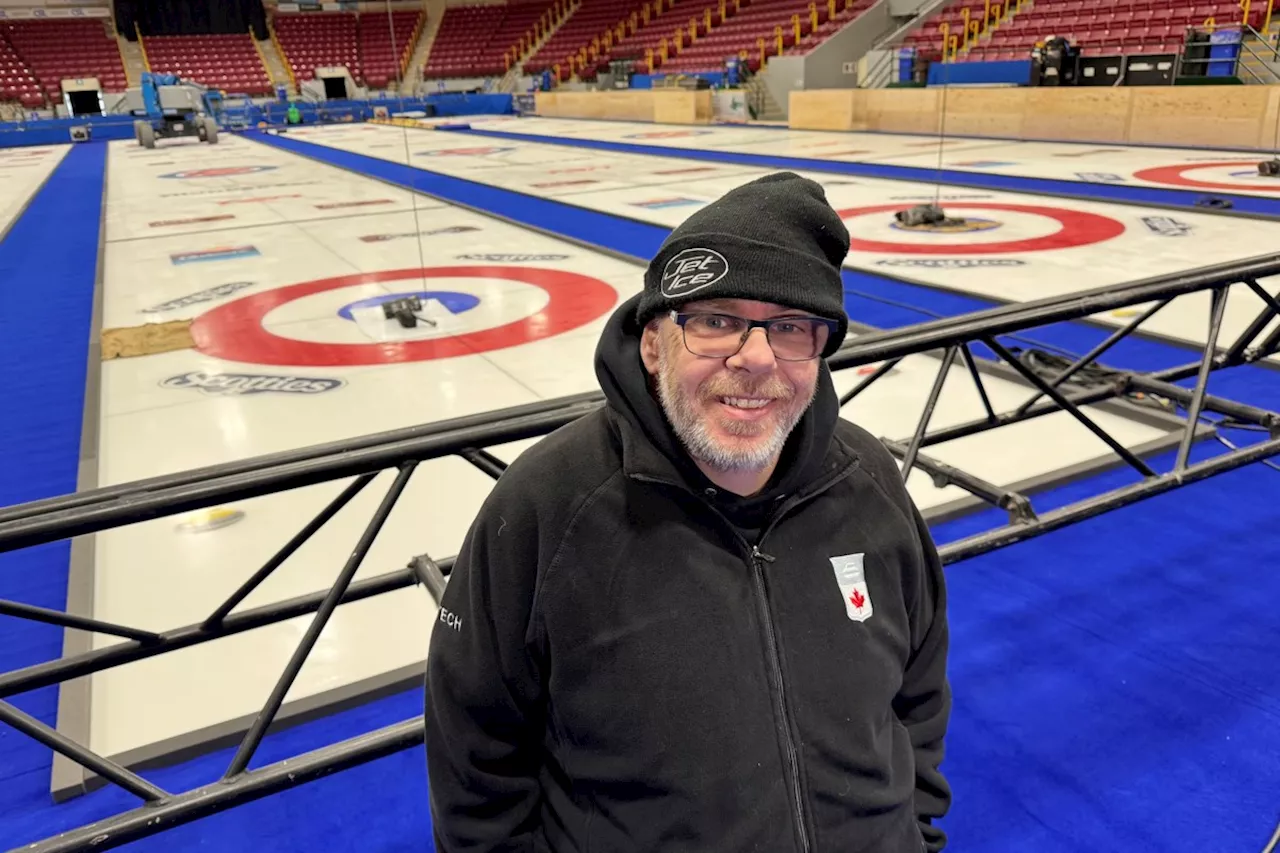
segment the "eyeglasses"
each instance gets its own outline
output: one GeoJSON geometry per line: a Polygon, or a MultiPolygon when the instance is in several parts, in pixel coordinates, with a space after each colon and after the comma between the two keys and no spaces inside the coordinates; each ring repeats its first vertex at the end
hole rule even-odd
{"type": "Polygon", "coordinates": [[[838,331],[838,322],[829,319],[805,316],[775,318],[766,320],[749,320],[731,315],[714,313],[679,313],[672,310],[671,318],[682,330],[685,347],[692,354],[704,357],[727,358],[738,353],[754,328],[764,328],[767,340],[776,358],[785,361],[803,361],[812,360],[822,353],[829,338],[838,331]]]}

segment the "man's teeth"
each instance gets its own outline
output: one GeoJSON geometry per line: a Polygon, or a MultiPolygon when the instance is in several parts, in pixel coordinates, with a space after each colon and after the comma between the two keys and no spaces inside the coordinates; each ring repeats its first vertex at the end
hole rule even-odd
{"type": "Polygon", "coordinates": [[[767,399],[735,398],[726,397],[720,400],[727,405],[739,408],[750,409],[754,409],[764,407],[771,401],[767,399]]]}

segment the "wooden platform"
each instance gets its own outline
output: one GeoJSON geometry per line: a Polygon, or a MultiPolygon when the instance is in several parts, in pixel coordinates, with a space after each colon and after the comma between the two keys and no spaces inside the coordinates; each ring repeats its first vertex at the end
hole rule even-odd
{"type": "Polygon", "coordinates": [[[544,117],[600,119],[642,121],[669,124],[706,124],[712,120],[711,90],[641,89],[598,92],[539,92],[535,97],[537,115],[544,117]]]}
{"type": "Polygon", "coordinates": [[[789,104],[789,125],[797,129],[935,133],[1013,139],[1274,149],[1278,144],[1277,127],[1280,116],[1280,86],[1223,86],[1188,87],[1052,88],[955,88],[792,91],[789,104]]]}

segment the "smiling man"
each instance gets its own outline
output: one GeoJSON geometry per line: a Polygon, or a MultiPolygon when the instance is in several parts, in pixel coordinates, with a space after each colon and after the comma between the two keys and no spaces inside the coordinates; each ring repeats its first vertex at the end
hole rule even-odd
{"type": "Polygon", "coordinates": [[[650,264],[642,293],[619,306],[600,338],[595,367],[608,404],[528,449],[502,476],[469,532],[455,563],[432,636],[426,683],[427,760],[437,853],[577,853],[916,853],[941,851],[947,839],[935,822],[948,811],[952,794],[940,768],[951,705],[944,578],[935,548],[890,456],[870,434],[843,419],[825,360],[842,342],[847,327],[840,270],[850,237],[817,183],[783,172],[738,187],[676,228],[650,264]]]}

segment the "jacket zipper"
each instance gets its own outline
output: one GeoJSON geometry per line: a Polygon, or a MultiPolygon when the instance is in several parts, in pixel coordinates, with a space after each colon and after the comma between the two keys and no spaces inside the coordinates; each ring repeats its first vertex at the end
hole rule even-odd
{"type": "Polygon", "coordinates": [[[775,558],[760,551],[759,546],[752,546],[753,578],[758,596],[761,617],[764,624],[770,660],[770,667],[777,686],[774,696],[782,736],[786,747],[793,798],[794,815],[799,833],[802,852],[809,853],[811,848],[805,820],[797,751],[791,729],[790,718],[785,705],[784,686],[774,626],[769,611],[763,576],[763,562],[773,562],[775,558]]]}
{"type": "MultiPolygon", "coordinates": [[[[820,495],[842,480],[857,466],[854,462],[809,493],[789,500],[770,519],[760,536],[759,543],[755,545],[746,542],[726,520],[735,538],[749,548],[753,580],[758,597],[760,612],[765,629],[771,670],[777,686],[774,696],[775,709],[780,721],[781,734],[786,747],[793,798],[793,813],[800,839],[802,853],[810,853],[811,847],[804,811],[797,750],[791,728],[791,717],[787,710],[784,686],[774,624],[769,612],[766,590],[764,586],[763,563],[776,561],[774,557],[761,551],[759,547],[774,527],[788,512],[820,495]]],[[[687,486],[667,480],[638,474],[633,477],[639,481],[669,486],[688,492],[687,486]]]]}
{"type": "Polygon", "coordinates": [[[750,546],[754,585],[756,589],[770,657],[770,665],[777,687],[774,699],[788,759],[793,798],[794,813],[800,838],[802,853],[810,853],[811,847],[805,816],[797,750],[792,732],[791,717],[787,709],[785,690],[774,624],[770,614],[764,582],[764,563],[774,563],[775,558],[759,549],[773,528],[790,511],[827,491],[851,472],[855,466],[851,464],[809,494],[787,501],[770,519],[760,535],[758,543],[750,546]]]}

